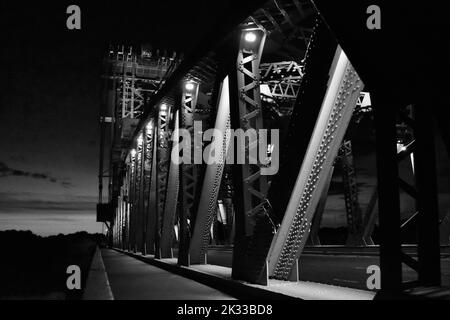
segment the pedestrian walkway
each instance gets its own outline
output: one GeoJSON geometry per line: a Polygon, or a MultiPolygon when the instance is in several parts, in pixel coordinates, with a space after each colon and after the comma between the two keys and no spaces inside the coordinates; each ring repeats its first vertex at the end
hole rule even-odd
{"type": "Polygon", "coordinates": [[[103,249],[101,253],[114,299],[119,300],[225,300],[234,299],[234,298],[219,291],[189,279],[180,276],[150,265],[126,255],[109,249],[103,249]]]}

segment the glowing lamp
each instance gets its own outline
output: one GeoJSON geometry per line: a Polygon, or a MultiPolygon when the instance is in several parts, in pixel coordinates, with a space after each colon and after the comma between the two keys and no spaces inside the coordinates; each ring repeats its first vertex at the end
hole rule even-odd
{"type": "Polygon", "coordinates": [[[190,82],[187,82],[185,85],[185,89],[188,91],[190,91],[194,90],[194,83],[190,82]]]}
{"type": "Polygon", "coordinates": [[[256,35],[254,32],[247,32],[244,36],[245,41],[248,42],[252,42],[256,41],[257,36],[256,35]]]}

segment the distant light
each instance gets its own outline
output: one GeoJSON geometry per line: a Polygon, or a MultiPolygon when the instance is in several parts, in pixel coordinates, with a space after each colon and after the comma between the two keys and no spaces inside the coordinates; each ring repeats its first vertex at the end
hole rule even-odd
{"type": "Polygon", "coordinates": [[[147,131],[151,131],[153,129],[153,125],[152,121],[149,121],[146,126],[146,129],[147,131]]]}
{"type": "Polygon", "coordinates": [[[257,37],[255,33],[251,32],[247,32],[244,37],[245,41],[249,42],[253,42],[257,40],[256,39],[257,37]]]}
{"type": "Polygon", "coordinates": [[[399,153],[407,150],[407,148],[403,143],[399,142],[397,144],[397,153],[399,153]]]}
{"type": "Polygon", "coordinates": [[[163,111],[167,110],[167,105],[163,103],[162,105],[161,103],[160,110],[163,111]]]}
{"type": "Polygon", "coordinates": [[[132,149],[130,153],[133,158],[136,154],[136,149],[132,149]]]}
{"type": "Polygon", "coordinates": [[[195,86],[194,83],[190,82],[187,82],[185,85],[185,89],[189,91],[190,91],[194,90],[195,86]]]}

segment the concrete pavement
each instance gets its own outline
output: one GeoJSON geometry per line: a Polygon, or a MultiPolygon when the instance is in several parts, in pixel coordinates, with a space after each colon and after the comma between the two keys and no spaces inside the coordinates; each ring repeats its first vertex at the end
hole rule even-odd
{"type": "Polygon", "coordinates": [[[116,300],[230,300],[234,298],[219,291],[197,282],[150,265],[126,255],[109,249],[104,249],[101,251],[103,260],[112,292],[116,300]]]}

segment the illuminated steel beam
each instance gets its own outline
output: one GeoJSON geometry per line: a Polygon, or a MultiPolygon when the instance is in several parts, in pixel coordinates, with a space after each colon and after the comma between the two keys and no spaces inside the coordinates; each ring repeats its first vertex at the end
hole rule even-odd
{"type": "Polygon", "coordinates": [[[167,187],[170,156],[169,140],[170,138],[169,124],[170,116],[170,107],[166,104],[161,104],[158,111],[157,146],[157,169],[156,173],[157,177],[156,184],[156,233],[155,246],[156,250],[155,254],[155,258],[161,258],[161,238],[163,232],[172,232],[168,230],[163,230],[163,221],[167,187]]]}
{"type": "MultiPolygon", "coordinates": [[[[266,197],[268,186],[267,176],[261,174],[261,163],[256,159],[251,159],[251,154],[258,154],[258,143],[251,143],[245,138],[243,150],[236,150],[237,153],[247,152],[245,164],[234,164],[235,199],[237,199],[235,206],[235,218],[236,224],[233,254],[233,261],[232,276],[236,279],[247,279],[251,277],[257,278],[261,270],[254,270],[247,265],[247,257],[258,252],[257,246],[247,241],[253,234],[257,219],[265,213],[266,197]]],[[[260,90],[260,62],[266,36],[263,30],[255,29],[251,30],[243,30],[240,37],[236,66],[235,74],[230,82],[230,94],[237,95],[232,101],[233,105],[232,111],[237,113],[232,115],[233,129],[240,129],[244,131],[253,130],[257,132],[264,128],[262,110],[260,90]]],[[[262,276],[262,283],[266,282],[267,276],[262,276]]]]}
{"type": "MultiPolygon", "coordinates": [[[[174,233],[174,228],[178,202],[179,182],[179,164],[175,161],[170,161],[165,201],[163,222],[162,229],[160,249],[161,254],[161,258],[173,258],[173,248],[172,248],[174,233]]],[[[172,140],[178,142],[179,138],[179,113],[178,109],[175,113],[174,126],[174,130],[172,140]]],[[[179,144],[174,142],[172,149],[172,154],[179,154],[179,144]]]]}
{"type": "Polygon", "coordinates": [[[286,210],[282,223],[273,240],[268,257],[269,273],[272,278],[285,280],[298,278],[298,261],[309,234],[312,221],[317,204],[325,186],[326,178],[333,164],[363,85],[342,49],[338,47],[332,65],[328,87],[313,133],[286,210]]]}
{"type": "Polygon", "coordinates": [[[127,212],[126,219],[127,227],[126,234],[127,244],[126,248],[127,250],[131,250],[131,235],[132,237],[131,230],[132,228],[131,221],[132,203],[131,205],[132,199],[132,186],[133,178],[132,180],[133,174],[132,176],[131,161],[131,154],[129,154],[128,157],[128,167],[127,176],[128,174],[127,183],[127,212]]]}
{"type": "Polygon", "coordinates": [[[119,198],[118,196],[117,216],[117,227],[116,231],[117,235],[117,242],[115,246],[123,249],[123,216],[124,198],[124,190],[123,192],[124,187],[122,186],[120,189],[119,198]]]}
{"type": "Polygon", "coordinates": [[[290,82],[278,82],[276,83],[269,83],[270,92],[273,97],[278,97],[283,98],[294,99],[297,97],[300,86],[299,84],[290,82]]]}
{"type": "Polygon", "coordinates": [[[152,118],[146,125],[144,133],[144,160],[143,183],[143,214],[144,222],[143,239],[144,243],[143,252],[144,255],[150,252],[154,254],[154,244],[155,214],[151,207],[150,197],[151,191],[151,186],[152,168],[154,144],[154,128],[155,126],[152,118]]]}
{"type": "MultiPolygon", "coordinates": [[[[244,271],[238,274],[236,270],[233,276],[252,283],[267,284],[268,278],[267,258],[274,235],[283,218],[290,198],[291,192],[295,186],[296,176],[293,172],[299,172],[305,154],[319,113],[323,98],[325,94],[331,66],[336,50],[336,44],[325,24],[317,19],[305,59],[305,80],[301,84],[301,90],[293,108],[287,136],[280,149],[280,166],[279,171],[272,179],[266,202],[262,209],[262,214],[257,217],[253,235],[248,237],[248,248],[238,259],[244,267],[237,269],[244,271]]],[[[233,173],[233,179],[237,182],[242,179],[241,168],[236,167],[233,173]]],[[[235,183],[234,190],[237,195],[242,193],[242,183],[235,183]]],[[[235,197],[234,205],[239,205],[240,197],[235,197]]],[[[239,126],[239,119],[232,119],[239,126]]],[[[236,229],[241,227],[236,223],[236,229]]]]}
{"type": "Polygon", "coordinates": [[[181,127],[189,131],[191,139],[191,149],[190,163],[181,163],[181,173],[180,177],[181,191],[180,201],[181,206],[180,211],[180,222],[178,263],[181,265],[189,265],[189,247],[191,235],[191,225],[195,219],[194,204],[196,196],[197,187],[198,165],[194,163],[194,156],[196,149],[201,148],[194,140],[194,115],[197,104],[199,86],[197,82],[190,81],[185,83],[182,89],[181,106],[181,127]]]}
{"type": "Polygon", "coordinates": [[[128,229],[129,225],[128,212],[129,204],[128,206],[129,200],[129,170],[130,172],[129,165],[129,158],[130,156],[128,155],[125,161],[125,176],[123,177],[122,184],[122,188],[123,210],[123,215],[122,219],[123,223],[122,240],[122,249],[127,250],[128,250],[128,229]]]}
{"type": "Polygon", "coordinates": [[[211,153],[206,154],[209,158],[205,159],[208,163],[205,171],[198,208],[195,219],[195,223],[189,248],[189,263],[195,264],[206,263],[207,248],[210,241],[210,231],[214,215],[216,214],[218,193],[220,188],[223,170],[225,164],[227,148],[229,144],[230,112],[229,81],[227,76],[223,82],[220,90],[215,127],[215,139],[222,142],[219,150],[215,149],[214,159],[218,159],[218,161],[211,161],[211,153]]]}
{"type": "Polygon", "coordinates": [[[150,183],[149,190],[147,216],[146,239],[146,248],[148,253],[152,254],[156,254],[156,243],[158,232],[158,213],[156,201],[157,201],[157,194],[158,164],[157,160],[158,144],[158,140],[157,136],[158,132],[157,121],[155,120],[152,127],[152,149],[148,151],[151,156],[150,160],[151,164],[150,173],[150,183]]]}
{"type": "Polygon", "coordinates": [[[136,150],[132,148],[131,152],[130,165],[130,204],[130,221],[129,240],[130,249],[128,250],[136,252],[136,204],[135,206],[136,200],[136,150]]]}
{"type": "Polygon", "coordinates": [[[136,251],[143,252],[144,250],[144,242],[143,238],[144,228],[144,214],[143,210],[144,204],[143,181],[144,149],[145,148],[144,144],[143,132],[138,137],[136,147],[136,180],[135,184],[136,190],[135,209],[136,223],[135,235],[136,243],[136,251]]]}
{"type": "Polygon", "coordinates": [[[260,64],[261,82],[264,82],[272,80],[279,80],[288,78],[290,80],[302,80],[304,73],[301,65],[294,61],[280,61],[282,62],[264,63],[260,64]]]}

